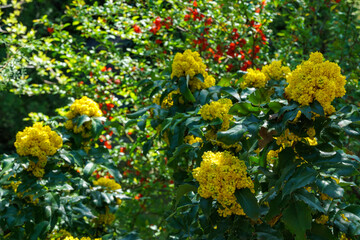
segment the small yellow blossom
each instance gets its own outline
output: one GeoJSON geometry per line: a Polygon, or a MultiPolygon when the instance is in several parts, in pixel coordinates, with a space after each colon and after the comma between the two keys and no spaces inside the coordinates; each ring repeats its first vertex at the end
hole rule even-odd
{"type": "Polygon", "coordinates": [[[174,58],[172,66],[172,71],[171,78],[176,77],[180,78],[181,77],[185,77],[189,76],[190,80],[189,81],[189,86],[191,91],[199,90],[204,89],[211,87],[215,85],[215,78],[209,75],[206,71],[206,66],[203,62],[198,52],[193,52],[189,49],[182,53],[177,53],[174,58]],[[201,73],[204,78],[204,82],[200,81],[199,79],[194,76],[201,73]]]}
{"type": "Polygon", "coordinates": [[[316,221],[316,223],[324,225],[325,224],[326,224],[329,219],[330,218],[326,215],[322,215],[314,221],[316,221]]]}
{"type": "Polygon", "coordinates": [[[246,75],[244,76],[244,80],[241,84],[241,88],[244,89],[248,87],[252,87],[259,88],[265,87],[266,84],[268,80],[265,74],[259,70],[255,69],[248,69],[248,71],[246,75]]]}
{"type": "MultiPolygon", "coordinates": [[[[173,96],[175,95],[179,95],[181,94],[179,89],[176,90],[172,91],[163,99],[163,100],[161,104],[160,103],[161,94],[157,94],[153,100],[153,104],[154,103],[158,105],[161,105],[161,108],[166,109],[167,109],[173,106],[174,102],[173,101],[173,96]]],[[[181,98],[180,96],[179,101],[181,104],[181,98]]]]}
{"type": "Polygon", "coordinates": [[[193,176],[199,183],[198,192],[202,198],[207,198],[211,197],[219,202],[222,207],[218,209],[219,214],[224,217],[232,214],[241,215],[245,215],[243,210],[236,200],[235,193],[236,189],[248,188],[254,193],[254,184],[246,172],[247,168],[244,161],[240,160],[229,152],[215,152],[208,151],[203,154],[202,158],[203,160],[198,168],[193,169],[193,176]]]}
{"type": "Polygon", "coordinates": [[[185,136],[184,141],[184,142],[189,144],[191,145],[195,143],[202,143],[202,139],[198,137],[196,137],[192,135],[187,135],[189,136],[185,136]]]}
{"type": "Polygon", "coordinates": [[[311,139],[315,137],[316,133],[315,129],[312,127],[307,130],[307,134],[311,139]]]}
{"type": "Polygon", "coordinates": [[[286,66],[282,66],[282,62],[280,61],[274,61],[270,63],[272,64],[266,65],[263,67],[262,68],[261,72],[265,74],[266,77],[266,81],[268,81],[271,79],[276,80],[280,80],[285,78],[287,74],[291,72],[290,68],[286,66]]]}
{"type": "Polygon", "coordinates": [[[97,225],[101,225],[106,226],[111,225],[115,220],[115,215],[109,212],[109,208],[107,206],[106,208],[106,212],[105,214],[101,214],[95,219],[94,220],[97,225]]]}
{"type": "Polygon", "coordinates": [[[114,179],[111,179],[102,177],[97,180],[93,181],[93,184],[96,186],[100,186],[108,190],[114,191],[120,189],[121,189],[121,185],[117,183],[116,182],[114,179]]]}
{"type": "Polygon", "coordinates": [[[281,149],[277,150],[270,150],[267,155],[267,161],[269,164],[273,164],[274,163],[277,158],[278,160],[278,155],[281,150],[281,149]]]}
{"type": "Polygon", "coordinates": [[[350,238],[347,238],[345,233],[341,233],[340,239],[338,240],[350,240],[350,238]]]}
{"type": "Polygon", "coordinates": [[[83,115],[86,115],[90,117],[101,117],[102,113],[100,109],[98,104],[91,99],[85,96],[84,96],[80,99],[75,100],[73,104],[70,106],[70,110],[71,111],[67,112],[66,116],[69,120],[65,122],[65,128],[69,130],[72,129],[74,133],[81,133],[83,138],[88,138],[92,135],[90,133],[91,127],[91,122],[86,122],[82,125],[79,128],[77,125],[73,124],[72,120],[76,117],[83,115]]]}
{"type": "Polygon", "coordinates": [[[229,114],[228,113],[230,109],[233,105],[231,100],[229,99],[223,98],[225,99],[219,99],[218,101],[214,101],[209,104],[204,105],[200,110],[201,117],[205,120],[213,120],[217,118],[221,119],[222,121],[221,131],[229,130],[230,120],[232,120],[233,116],[229,114]]]}

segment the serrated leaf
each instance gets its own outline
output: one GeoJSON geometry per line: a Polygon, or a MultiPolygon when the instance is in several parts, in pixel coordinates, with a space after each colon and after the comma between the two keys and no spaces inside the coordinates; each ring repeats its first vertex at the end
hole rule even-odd
{"type": "Polygon", "coordinates": [[[305,203],[297,201],[291,204],[284,210],[282,220],[289,231],[296,235],[296,240],[305,240],[307,239],[306,235],[306,231],[311,228],[311,223],[312,219],[310,210],[305,203]]]}
{"type": "Polygon", "coordinates": [[[259,107],[255,107],[250,103],[244,102],[240,102],[242,103],[237,103],[232,106],[229,111],[229,114],[234,115],[246,116],[247,115],[250,113],[253,113],[260,112],[261,109],[259,107]]]}
{"type": "Polygon", "coordinates": [[[237,200],[237,201],[241,206],[247,216],[254,220],[256,220],[258,219],[260,215],[260,211],[259,206],[257,200],[254,195],[249,188],[244,188],[240,189],[237,189],[234,194],[237,200]]]}
{"type": "Polygon", "coordinates": [[[313,169],[307,167],[305,168],[300,168],[302,169],[297,168],[295,174],[291,176],[291,177],[286,183],[283,189],[283,196],[289,195],[290,194],[296,190],[312,183],[315,181],[317,172],[313,169]]]}
{"type": "Polygon", "coordinates": [[[240,141],[244,134],[247,130],[247,128],[242,125],[239,124],[226,131],[220,132],[217,133],[217,140],[222,142],[228,145],[234,144],[240,141]]]}

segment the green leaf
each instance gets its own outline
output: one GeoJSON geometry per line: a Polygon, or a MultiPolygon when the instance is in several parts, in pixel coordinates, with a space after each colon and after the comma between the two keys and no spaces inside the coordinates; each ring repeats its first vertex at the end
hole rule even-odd
{"type": "Polygon", "coordinates": [[[13,166],[15,161],[14,162],[15,158],[11,157],[12,158],[1,159],[2,165],[2,171],[0,172],[0,176],[2,175],[13,166]]]}
{"type": "Polygon", "coordinates": [[[184,185],[181,185],[177,188],[176,192],[176,196],[175,201],[176,199],[176,204],[175,204],[176,206],[179,202],[182,196],[183,196],[187,193],[191,191],[196,192],[197,192],[197,187],[195,185],[187,184],[182,184],[184,185]]]}
{"type": "Polygon", "coordinates": [[[194,77],[198,79],[202,82],[204,82],[204,78],[202,74],[199,73],[199,74],[194,75],[194,77]]]}
{"type": "Polygon", "coordinates": [[[128,118],[133,119],[143,115],[145,113],[151,108],[155,106],[151,105],[140,109],[136,112],[129,114],[126,115],[128,118]]]}
{"type": "Polygon", "coordinates": [[[244,188],[240,189],[237,189],[234,194],[237,200],[237,201],[241,206],[247,216],[254,220],[256,220],[258,219],[260,215],[260,211],[259,206],[257,200],[254,195],[249,188],[244,188]]]}
{"type": "Polygon", "coordinates": [[[41,222],[35,226],[34,231],[31,235],[29,239],[32,240],[36,240],[46,232],[46,229],[49,224],[49,222],[47,221],[43,221],[41,222]]]}
{"type": "Polygon", "coordinates": [[[264,88],[259,88],[261,89],[258,89],[253,93],[249,96],[248,100],[255,105],[259,106],[259,105],[270,102],[270,97],[273,93],[274,91],[273,89],[269,90],[264,88]]]}
{"type": "Polygon", "coordinates": [[[282,220],[289,231],[296,235],[296,240],[305,240],[307,239],[306,234],[306,230],[310,229],[311,227],[311,223],[312,219],[310,210],[309,209],[305,203],[297,201],[291,204],[284,210],[282,220]]]}
{"type": "Polygon", "coordinates": [[[240,141],[244,134],[247,130],[244,126],[239,124],[226,131],[220,132],[217,133],[217,140],[222,142],[228,145],[234,144],[240,141]]]}
{"type": "Polygon", "coordinates": [[[333,235],[330,229],[325,225],[314,223],[312,225],[310,238],[308,239],[325,240],[334,240],[336,239],[333,235]]]}
{"type": "Polygon", "coordinates": [[[181,77],[179,81],[179,85],[180,91],[182,94],[188,101],[195,102],[195,99],[193,95],[188,87],[188,78],[182,77],[181,77]]]}
{"type": "Polygon", "coordinates": [[[278,113],[280,109],[281,109],[283,105],[281,103],[277,102],[271,102],[268,104],[270,109],[275,113],[278,113]]]}
{"type": "Polygon", "coordinates": [[[87,166],[85,166],[83,171],[85,176],[88,177],[93,173],[96,167],[96,164],[92,163],[94,162],[90,162],[85,165],[87,166]]]}
{"type": "Polygon", "coordinates": [[[344,193],[344,189],[331,180],[319,180],[319,178],[316,182],[316,184],[321,192],[324,193],[333,198],[342,198],[344,193]]]}
{"type": "Polygon", "coordinates": [[[314,182],[315,181],[317,172],[313,169],[307,167],[305,168],[297,168],[295,174],[291,176],[291,177],[286,183],[283,189],[283,196],[285,196],[290,194],[296,190],[314,182]]]}
{"type": "Polygon", "coordinates": [[[247,114],[251,113],[256,113],[261,111],[261,108],[252,106],[252,104],[250,103],[244,102],[240,102],[242,103],[237,103],[232,106],[229,111],[229,114],[243,116],[249,115],[247,114]]]}
{"type": "Polygon", "coordinates": [[[93,134],[93,136],[98,137],[101,133],[104,128],[104,125],[102,123],[103,120],[99,118],[92,118],[91,121],[92,128],[91,130],[93,134]]]}
{"type": "Polygon", "coordinates": [[[89,116],[85,115],[82,115],[75,119],[76,123],[77,121],[77,126],[78,128],[84,124],[84,123],[89,121],[91,120],[89,116]]]}
{"type": "Polygon", "coordinates": [[[240,96],[238,92],[234,88],[230,87],[222,87],[220,91],[222,93],[224,93],[231,96],[240,101],[240,96]]]}
{"type": "Polygon", "coordinates": [[[202,210],[205,216],[208,217],[210,216],[212,207],[212,200],[210,197],[209,199],[201,198],[200,201],[200,207],[202,210]]]}
{"type": "Polygon", "coordinates": [[[325,211],[323,207],[321,206],[321,202],[311,193],[304,189],[300,190],[302,191],[299,191],[294,195],[296,200],[301,201],[302,201],[315,211],[319,211],[320,212],[325,213],[325,211]]]}

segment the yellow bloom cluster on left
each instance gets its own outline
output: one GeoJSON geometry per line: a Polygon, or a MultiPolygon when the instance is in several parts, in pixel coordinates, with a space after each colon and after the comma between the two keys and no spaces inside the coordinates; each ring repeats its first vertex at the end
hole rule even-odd
{"type": "Polygon", "coordinates": [[[231,100],[229,99],[223,98],[225,99],[219,99],[218,101],[214,101],[209,104],[204,105],[200,110],[201,117],[205,120],[213,120],[217,118],[220,118],[223,122],[220,130],[224,131],[228,129],[229,127],[230,121],[233,117],[232,115],[228,114],[228,113],[230,109],[233,105],[231,100]]]}
{"type": "Polygon", "coordinates": [[[111,179],[102,177],[97,180],[93,181],[93,184],[96,186],[100,186],[109,190],[115,191],[116,190],[121,189],[121,185],[117,183],[116,182],[114,179],[111,179]]]}
{"type": "Polygon", "coordinates": [[[90,117],[101,117],[102,113],[97,103],[91,99],[85,96],[84,96],[80,99],[75,100],[73,104],[70,106],[70,110],[71,111],[67,112],[66,117],[69,119],[65,124],[66,129],[71,129],[76,133],[81,133],[82,137],[86,138],[90,137],[91,123],[89,122],[84,123],[81,127],[77,127],[77,125],[73,124],[72,119],[73,119],[78,116],[85,115],[89,116],[90,117]]]}
{"type": "Polygon", "coordinates": [[[28,170],[33,172],[34,176],[38,177],[42,177],[44,174],[44,168],[47,162],[47,156],[51,156],[55,154],[58,149],[62,147],[63,142],[61,137],[54,131],[53,132],[49,126],[43,126],[43,122],[34,123],[32,127],[27,127],[22,131],[18,132],[16,136],[16,140],[14,144],[17,152],[21,156],[33,156],[38,158],[36,165],[32,160],[30,162],[28,170]]]}
{"type": "Polygon", "coordinates": [[[229,152],[215,152],[208,151],[203,154],[202,158],[203,160],[198,168],[193,169],[193,176],[200,184],[198,191],[201,197],[206,198],[211,197],[219,202],[223,208],[218,208],[218,212],[221,216],[225,217],[232,214],[241,215],[246,215],[238,202],[237,204],[236,198],[234,194],[237,189],[248,188],[254,193],[254,184],[248,175],[247,177],[247,168],[244,161],[240,160],[229,152]]]}
{"type": "Polygon", "coordinates": [[[324,62],[324,56],[319,52],[310,53],[310,58],[306,61],[296,67],[296,69],[287,75],[286,79],[289,85],[285,89],[285,93],[288,98],[296,101],[303,106],[309,105],[311,103],[316,100],[320,103],[324,110],[325,114],[329,115],[335,112],[335,108],[330,103],[337,97],[341,97],[345,95],[345,89],[346,77],[342,75],[340,67],[335,63],[327,61],[324,62]]]}
{"type": "Polygon", "coordinates": [[[316,219],[316,223],[324,225],[325,224],[328,222],[329,218],[327,215],[322,215],[316,219]]]}
{"type": "Polygon", "coordinates": [[[172,66],[172,71],[171,78],[176,77],[180,78],[181,77],[185,77],[189,76],[190,79],[189,84],[190,90],[192,91],[204,89],[211,87],[215,85],[215,78],[208,74],[206,70],[206,66],[203,62],[201,58],[199,53],[195,51],[193,52],[189,49],[182,53],[177,53],[174,58],[172,66]],[[204,83],[194,76],[201,73],[204,78],[204,83]]]}

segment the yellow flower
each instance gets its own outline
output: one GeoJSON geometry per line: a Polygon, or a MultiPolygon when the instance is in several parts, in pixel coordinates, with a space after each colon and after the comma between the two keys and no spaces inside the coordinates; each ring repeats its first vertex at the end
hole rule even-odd
{"type": "MultiPolygon", "coordinates": [[[[158,105],[161,105],[161,108],[166,109],[167,109],[173,106],[174,102],[173,101],[173,96],[175,95],[179,95],[181,94],[179,89],[176,90],[172,91],[163,99],[163,100],[161,104],[160,103],[161,94],[157,94],[153,100],[153,104],[154,103],[158,105]]],[[[181,102],[180,98],[181,98],[180,96],[179,101],[180,102],[181,102]]]]}
{"type": "Polygon", "coordinates": [[[193,135],[187,135],[189,136],[185,136],[184,141],[184,142],[189,144],[191,145],[195,143],[202,143],[202,139],[198,137],[194,137],[193,135]]]}
{"type": "Polygon", "coordinates": [[[94,220],[97,225],[101,225],[106,226],[111,225],[115,220],[115,215],[109,212],[109,208],[107,207],[106,207],[106,212],[105,214],[101,214],[94,220]]]}
{"type": "Polygon", "coordinates": [[[341,216],[346,222],[350,222],[348,218],[343,214],[341,214],[341,216]]]}
{"type": "Polygon", "coordinates": [[[341,68],[335,63],[327,61],[324,62],[323,56],[320,52],[310,53],[310,59],[297,66],[297,68],[286,76],[286,78],[288,85],[285,89],[285,93],[288,98],[298,102],[303,106],[309,105],[311,103],[316,100],[320,103],[326,115],[332,114],[336,109],[330,104],[335,98],[344,96],[346,91],[344,87],[346,82],[345,76],[341,75],[341,68]]]}
{"type": "Polygon", "coordinates": [[[87,138],[91,137],[90,131],[91,129],[91,122],[86,122],[82,125],[79,128],[78,126],[73,124],[72,119],[75,119],[74,118],[82,115],[86,115],[90,117],[101,117],[102,113],[97,103],[91,99],[85,96],[84,96],[80,99],[75,100],[73,104],[70,107],[70,111],[66,113],[66,117],[69,119],[65,124],[65,128],[69,130],[72,129],[74,133],[79,133],[81,134],[83,138],[87,138]]]}
{"type": "Polygon", "coordinates": [[[276,80],[280,80],[285,78],[287,74],[291,72],[290,68],[286,66],[282,66],[282,62],[280,61],[274,61],[270,63],[272,64],[266,65],[263,67],[262,68],[261,72],[265,74],[266,77],[266,81],[268,81],[271,79],[276,80]]]}
{"type": "Polygon", "coordinates": [[[345,233],[341,233],[340,240],[349,240],[351,239],[347,238],[345,233]]]}
{"type": "Polygon", "coordinates": [[[255,69],[248,69],[248,71],[246,75],[244,76],[244,80],[241,84],[241,88],[244,89],[248,87],[252,87],[259,88],[265,87],[266,84],[268,80],[265,74],[259,70],[255,69]]]}
{"type": "Polygon", "coordinates": [[[46,165],[47,161],[47,156],[51,156],[55,154],[59,148],[61,148],[63,143],[61,137],[48,126],[43,126],[43,122],[38,122],[34,123],[32,127],[26,127],[24,130],[17,133],[16,138],[14,145],[18,154],[21,156],[33,156],[39,159],[36,165],[33,161],[29,161],[29,166],[28,170],[33,172],[34,176],[41,177],[45,174],[43,169],[46,165]]]}
{"type": "Polygon", "coordinates": [[[180,78],[181,77],[185,77],[189,76],[190,80],[189,81],[189,86],[191,91],[199,90],[204,89],[211,87],[215,85],[215,79],[206,72],[206,66],[203,62],[198,52],[192,52],[191,50],[187,50],[183,53],[177,53],[173,61],[171,78],[176,77],[180,78]],[[201,73],[204,78],[204,83],[194,76],[201,73]]]}
{"type": "Polygon", "coordinates": [[[214,153],[215,152],[208,151],[203,154],[202,158],[203,160],[198,168],[193,169],[193,176],[199,183],[198,192],[202,198],[207,198],[211,197],[216,200],[221,204],[221,208],[218,209],[219,214],[224,217],[232,214],[241,215],[245,215],[243,210],[236,200],[235,193],[236,189],[248,188],[254,193],[254,186],[252,180],[247,175],[245,162],[240,160],[227,151],[214,153]]]}
{"type": "Polygon", "coordinates": [[[286,129],[284,133],[278,137],[274,137],[274,138],[276,141],[277,145],[284,147],[282,148],[290,147],[296,142],[301,140],[301,138],[297,136],[288,129],[286,129]]]}
{"type": "Polygon", "coordinates": [[[93,181],[93,184],[96,186],[100,186],[107,189],[108,190],[114,191],[120,189],[121,189],[121,185],[117,183],[116,182],[115,180],[107,178],[102,177],[97,180],[93,181]]]}
{"type": "Polygon", "coordinates": [[[307,130],[307,134],[311,139],[315,137],[316,133],[315,129],[312,127],[307,130]]]}
{"type": "Polygon", "coordinates": [[[316,223],[324,225],[325,224],[326,224],[329,219],[330,218],[326,215],[321,215],[320,217],[316,219],[316,223]]]}
{"type": "Polygon", "coordinates": [[[200,110],[201,115],[204,120],[208,120],[210,121],[215,119],[218,118],[222,120],[222,125],[220,130],[223,131],[227,130],[229,128],[230,120],[232,120],[233,116],[228,114],[229,111],[232,106],[233,105],[231,100],[229,99],[223,98],[225,99],[219,99],[218,101],[214,101],[209,104],[204,105],[200,110]]]}
{"type": "Polygon", "coordinates": [[[273,164],[274,163],[277,158],[278,160],[278,155],[281,150],[280,149],[278,150],[270,150],[267,155],[267,161],[269,164],[273,164]]]}

